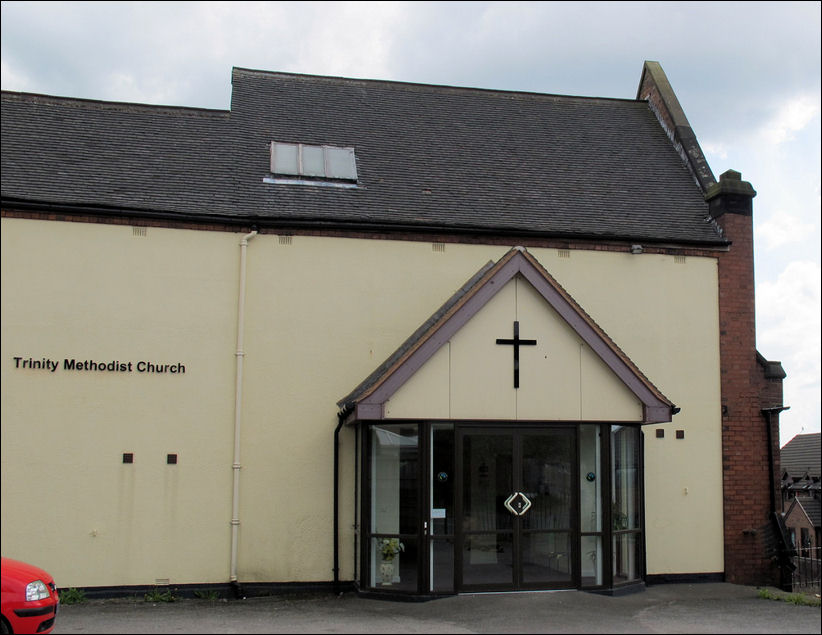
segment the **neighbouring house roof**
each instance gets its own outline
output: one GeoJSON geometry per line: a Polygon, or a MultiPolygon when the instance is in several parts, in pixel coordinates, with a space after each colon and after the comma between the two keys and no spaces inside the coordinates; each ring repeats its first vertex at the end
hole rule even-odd
{"type": "Polygon", "coordinates": [[[590,98],[233,69],[231,110],[221,111],[82,100],[3,91],[2,96],[2,199],[4,208],[44,208],[59,211],[292,227],[372,229],[578,238],[719,246],[728,244],[710,219],[702,191],[645,100],[590,98]],[[357,187],[326,187],[272,182],[269,159],[271,141],[355,148],[357,187]]]}
{"type": "Polygon", "coordinates": [[[820,465],[822,461],[822,445],[820,441],[821,433],[797,435],[781,448],[780,455],[780,463],[783,474],[789,479],[811,479],[816,478],[818,483],[820,475],[820,465]]]}
{"type": "Polygon", "coordinates": [[[786,518],[790,517],[797,508],[800,512],[806,515],[813,527],[818,528],[822,525],[822,504],[818,498],[797,496],[792,502],[788,510],[785,514],[786,518]]]}
{"type": "Polygon", "coordinates": [[[799,502],[805,510],[814,527],[819,528],[822,524],[822,506],[818,498],[800,498],[799,502]]]}

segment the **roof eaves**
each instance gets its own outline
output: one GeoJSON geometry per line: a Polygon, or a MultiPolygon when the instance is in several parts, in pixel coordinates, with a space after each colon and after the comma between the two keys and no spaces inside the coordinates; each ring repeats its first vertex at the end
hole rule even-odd
{"type": "Polygon", "coordinates": [[[223,109],[214,109],[198,107],[115,101],[54,95],[2,90],[2,100],[44,105],[57,105],[63,107],[94,108],[128,112],[148,112],[156,114],[163,114],[197,116],[215,116],[221,118],[229,117],[230,111],[223,109]]]}

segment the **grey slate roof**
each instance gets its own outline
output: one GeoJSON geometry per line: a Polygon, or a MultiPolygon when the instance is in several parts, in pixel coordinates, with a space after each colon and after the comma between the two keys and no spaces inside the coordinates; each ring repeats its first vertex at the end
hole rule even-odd
{"type": "Polygon", "coordinates": [[[2,195],[5,208],[14,203],[47,203],[62,207],[110,209],[113,213],[155,215],[179,219],[213,219],[247,224],[455,231],[704,244],[726,243],[709,220],[702,193],[645,101],[588,98],[312,76],[234,69],[231,110],[220,111],[101,102],[2,92],[2,195]],[[355,189],[266,183],[269,172],[269,144],[271,140],[355,147],[359,182],[355,189]]]}
{"type": "MultiPolygon", "coordinates": [[[[793,500],[786,513],[786,516],[790,516],[792,511],[798,507],[803,511],[815,528],[820,528],[822,521],[822,505],[819,499],[815,497],[803,496],[797,495],[793,500]]],[[[790,526],[796,526],[792,522],[790,526]]]]}
{"type": "Polygon", "coordinates": [[[805,511],[814,527],[818,528],[822,526],[822,506],[818,498],[797,498],[797,503],[801,505],[805,511]]]}
{"type": "Polygon", "coordinates": [[[806,473],[811,477],[820,477],[820,465],[822,461],[822,445],[820,441],[822,434],[818,433],[797,435],[780,450],[780,463],[782,472],[787,473],[790,478],[802,478],[806,473]]]}

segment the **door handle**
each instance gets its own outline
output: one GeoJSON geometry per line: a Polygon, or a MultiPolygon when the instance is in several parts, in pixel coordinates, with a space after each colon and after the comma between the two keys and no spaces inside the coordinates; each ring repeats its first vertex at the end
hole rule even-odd
{"type": "Polygon", "coordinates": [[[523,516],[532,505],[531,501],[521,492],[515,492],[509,496],[504,503],[505,507],[515,516],[523,516]]]}

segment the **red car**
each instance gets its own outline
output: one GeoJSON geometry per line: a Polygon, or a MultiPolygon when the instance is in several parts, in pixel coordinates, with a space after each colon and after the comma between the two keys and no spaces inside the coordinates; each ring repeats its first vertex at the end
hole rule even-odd
{"type": "Polygon", "coordinates": [[[59,596],[52,576],[40,568],[2,556],[2,630],[2,634],[41,633],[50,633],[53,629],[59,602],[59,596]]]}

